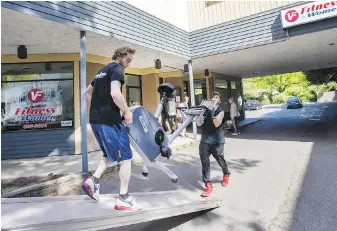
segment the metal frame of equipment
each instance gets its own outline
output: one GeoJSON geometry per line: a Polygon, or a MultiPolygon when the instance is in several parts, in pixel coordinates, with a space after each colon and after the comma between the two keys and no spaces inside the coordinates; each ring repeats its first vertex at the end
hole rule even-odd
{"type": "MultiPolygon", "coordinates": [[[[216,102],[212,100],[203,100],[200,106],[193,106],[189,108],[185,109],[181,108],[182,112],[188,117],[183,123],[169,138],[169,145],[177,138],[184,128],[185,128],[198,117],[204,114],[207,109],[212,110],[216,107],[216,102]]],[[[143,175],[146,176],[148,175],[148,167],[156,168],[166,173],[170,178],[173,183],[175,183],[178,181],[178,177],[168,168],[162,163],[157,160],[160,154],[158,154],[157,158],[151,162],[148,158],[130,135],[130,142],[132,146],[143,159],[142,166],[143,175]]],[[[159,119],[163,109],[164,103],[166,103],[173,92],[174,88],[172,84],[162,84],[158,89],[158,91],[161,95],[161,101],[157,108],[157,109],[154,115],[155,118],[159,119]]]]}

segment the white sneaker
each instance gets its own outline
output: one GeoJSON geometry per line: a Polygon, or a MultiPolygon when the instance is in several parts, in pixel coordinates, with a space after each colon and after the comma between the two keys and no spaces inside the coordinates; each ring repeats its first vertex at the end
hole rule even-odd
{"type": "Polygon", "coordinates": [[[129,195],[127,199],[123,200],[121,197],[117,198],[115,206],[116,211],[117,210],[141,210],[141,207],[138,205],[133,197],[129,195]]]}
{"type": "Polygon", "coordinates": [[[89,176],[85,181],[82,186],[83,191],[91,198],[95,200],[99,201],[99,194],[100,184],[94,182],[94,178],[93,176],[89,176]]]}
{"type": "Polygon", "coordinates": [[[232,135],[236,136],[240,134],[237,133],[235,131],[232,135]]]}

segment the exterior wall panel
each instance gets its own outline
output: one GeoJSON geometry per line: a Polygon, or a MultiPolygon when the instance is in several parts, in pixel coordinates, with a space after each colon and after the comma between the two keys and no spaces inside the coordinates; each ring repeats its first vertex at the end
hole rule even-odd
{"type": "Polygon", "coordinates": [[[74,129],[62,129],[58,130],[34,131],[13,132],[5,133],[1,134],[1,144],[2,150],[1,155],[1,159],[13,159],[22,158],[41,157],[59,155],[63,155],[74,154],[75,150],[74,129]]]}
{"type": "Polygon", "coordinates": [[[294,1],[239,1],[241,2],[233,1],[222,1],[216,4],[206,7],[205,1],[188,1],[188,10],[193,9],[193,16],[194,20],[190,20],[190,31],[194,31],[215,25],[221,23],[232,21],[244,17],[249,16],[269,10],[295,3],[294,1]],[[204,22],[203,24],[197,23],[196,18],[204,22]],[[217,17],[222,14],[221,18],[217,17]],[[217,11],[221,11],[220,13],[217,11]]]}
{"type": "MultiPolygon", "coordinates": [[[[274,42],[281,41],[288,38],[287,31],[283,29],[280,17],[280,10],[289,7],[289,5],[267,11],[267,8],[272,8],[273,5],[268,3],[254,2],[246,2],[242,3],[236,2],[223,2],[209,7],[219,7],[218,5],[223,4],[231,17],[241,17],[238,19],[234,20],[212,26],[202,29],[190,32],[190,49],[192,57],[196,58],[226,52],[237,50],[274,42]],[[248,8],[251,9],[249,13],[256,12],[260,12],[246,17],[242,17],[241,11],[248,8]],[[266,11],[261,12],[263,8],[266,11]],[[228,11],[229,8],[231,12],[228,11]]],[[[300,3],[295,3],[293,5],[297,5],[300,3]]],[[[297,33],[291,31],[292,34],[297,33]]],[[[298,30],[298,27],[293,30],[298,30]]]]}

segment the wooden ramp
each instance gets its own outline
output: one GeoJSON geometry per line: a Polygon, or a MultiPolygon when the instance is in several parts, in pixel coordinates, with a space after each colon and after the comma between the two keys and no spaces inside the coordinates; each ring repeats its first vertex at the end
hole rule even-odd
{"type": "Polygon", "coordinates": [[[136,199],[138,203],[142,206],[142,210],[134,211],[118,211],[114,210],[114,206],[117,195],[106,194],[101,196],[100,202],[96,202],[85,196],[44,197],[26,198],[1,198],[2,209],[1,214],[1,230],[36,230],[51,231],[60,230],[64,231],[83,230],[102,230],[110,228],[140,223],[195,212],[220,207],[221,201],[215,198],[210,198],[204,199],[194,193],[190,193],[178,191],[165,191],[163,192],[135,193],[132,194],[136,199]]]}

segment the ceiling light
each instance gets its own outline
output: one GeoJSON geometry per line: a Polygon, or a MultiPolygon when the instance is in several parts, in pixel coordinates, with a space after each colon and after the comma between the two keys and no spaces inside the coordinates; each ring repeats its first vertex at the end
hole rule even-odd
{"type": "Polygon", "coordinates": [[[335,43],[331,43],[329,44],[330,46],[335,45],[335,43]]]}
{"type": "Polygon", "coordinates": [[[160,59],[156,59],[155,62],[155,68],[157,69],[161,69],[161,63],[160,59]]]}
{"type": "Polygon", "coordinates": [[[27,59],[27,50],[26,46],[22,45],[19,45],[17,49],[17,57],[20,59],[27,59]]]}

